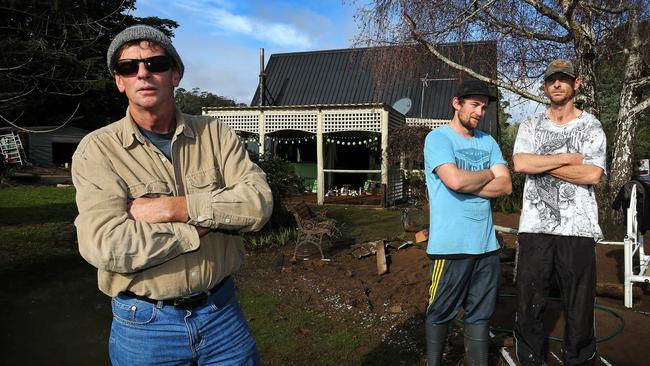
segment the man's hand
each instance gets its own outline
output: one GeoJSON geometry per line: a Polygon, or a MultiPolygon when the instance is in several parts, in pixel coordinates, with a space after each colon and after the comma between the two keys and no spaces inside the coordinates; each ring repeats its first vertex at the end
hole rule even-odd
{"type": "Polygon", "coordinates": [[[494,178],[474,194],[484,198],[494,198],[505,195],[510,195],[512,192],[512,186],[511,177],[508,169],[505,164],[496,164],[490,168],[494,176],[494,178]]]}
{"type": "Polygon", "coordinates": [[[185,197],[170,197],[148,198],[137,198],[127,204],[127,214],[130,219],[144,221],[150,223],[185,222],[189,219],[185,197]]]}
{"type": "Polygon", "coordinates": [[[435,172],[440,178],[446,187],[454,191],[464,193],[473,193],[480,190],[484,186],[495,178],[494,172],[489,169],[485,169],[478,171],[471,171],[458,168],[454,163],[446,163],[439,166],[435,169],[435,172]]]}

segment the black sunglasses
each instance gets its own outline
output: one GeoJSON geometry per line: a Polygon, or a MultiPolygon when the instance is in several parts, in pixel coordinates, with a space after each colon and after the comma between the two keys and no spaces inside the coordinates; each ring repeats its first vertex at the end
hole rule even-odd
{"type": "Polygon", "coordinates": [[[115,72],[120,75],[129,75],[136,74],[139,69],[139,64],[143,63],[148,72],[157,73],[168,71],[172,65],[172,61],[170,57],[165,55],[161,55],[159,56],[155,56],[143,59],[125,59],[119,60],[115,63],[114,68],[115,72]]]}

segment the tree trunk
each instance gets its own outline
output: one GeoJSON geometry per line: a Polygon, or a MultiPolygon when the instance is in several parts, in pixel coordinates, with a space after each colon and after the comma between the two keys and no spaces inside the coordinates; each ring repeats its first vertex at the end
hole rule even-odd
{"type": "Polygon", "coordinates": [[[609,173],[608,186],[601,202],[601,215],[606,222],[615,226],[623,225],[622,212],[612,212],[611,205],[618,191],[632,176],[633,160],[633,145],[638,124],[638,114],[629,113],[639,102],[638,84],[633,82],[641,77],[643,66],[642,58],[640,53],[641,41],[639,33],[637,11],[631,11],[630,24],[629,45],[625,67],[625,76],[619,100],[619,108],[616,132],[612,146],[613,150],[609,173]]]}

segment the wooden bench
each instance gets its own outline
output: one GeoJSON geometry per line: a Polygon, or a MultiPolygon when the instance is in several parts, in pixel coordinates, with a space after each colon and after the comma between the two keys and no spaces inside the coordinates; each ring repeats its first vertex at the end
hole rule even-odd
{"type": "Polygon", "coordinates": [[[303,201],[290,208],[297,225],[297,235],[296,244],[292,261],[295,261],[298,249],[300,247],[307,244],[311,244],[317,247],[321,255],[321,259],[325,259],[322,248],[323,237],[327,236],[328,238],[338,237],[340,233],[335,221],[326,217],[324,212],[315,212],[303,201]]]}

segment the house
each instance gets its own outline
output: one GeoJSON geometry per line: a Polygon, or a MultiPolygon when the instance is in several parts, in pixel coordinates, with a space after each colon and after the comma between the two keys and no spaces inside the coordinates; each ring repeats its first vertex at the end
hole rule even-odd
{"type": "MultiPolygon", "coordinates": [[[[449,122],[453,115],[451,101],[460,78],[465,77],[420,48],[415,47],[376,47],[289,53],[271,55],[254,96],[250,107],[203,108],[203,114],[216,116],[236,130],[244,142],[260,145],[260,152],[280,156],[294,163],[297,173],[315,183],[318,204],[322,204],[329,193],[339,195],[343,192],[367,193],[372,185],[381,184],[384,204],[392,204],[405,196],[400,166],[389,166],[385,157],[390,131],[404,125],[423,125],[434,128],[449,122]]],[[[440,51],[455,62],[467,64],[475,71],[490,75],[496,72],[496,42],[477,42],[476,43],[440,45],[440,51]]],[[[497,105],[491,105],[479,128],[498,138],[497,105]]]]}
{"type": "Polygon", "coordinates": [[[90,132],[80,128],[70,126],[66,126],[52,131],[52,126],[47,127],[30,127],[30,132],[27,133],[27,140],[24,142],[27,159],[30,163],[46,166],[57,165],[63,165],[72,161],[72,156],[82,138],[90,132]]]}
{"type": "MultiPolygon", "coordinates": [[[[462,75],[433,56],[427,51],[417,47],[373,47],[278,54],[271,55],[265,70],[264,103],[260,103],[259,86],[252,100],[251,106],[266,105],[283,106],[382,103],[403,110],[408,124],[424,124],[434,128],[452,119],[451,99],[462,75]]],[[[462,45],[453,44],[439,45],[440,51],[457,63],[466,64],[479,73],[496,77],[496,42],[475,42],[462,45]]],[[[478,128],[498,138],[497,107],[493,104],[478,128]]]]}

